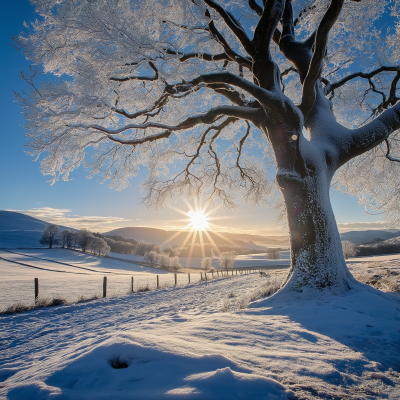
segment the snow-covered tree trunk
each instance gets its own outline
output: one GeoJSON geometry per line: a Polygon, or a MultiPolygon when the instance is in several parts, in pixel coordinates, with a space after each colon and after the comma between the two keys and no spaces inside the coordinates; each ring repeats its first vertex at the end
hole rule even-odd
{"type": "Polygon", "coordinates": [[[326,168],[319,171],[321,165],[317,165],[313,173],[300,181],[292,177],[287,178],[279,177],[288,215],[288,221],[291,249],[291,268],[287,279],[286,288],[301,292],[306,287],[319,289],[327,287],[339,289],[348,289],[351,276],[344,259],[339,233],[329,198],[330,180],[326,172],[326,168]]]}

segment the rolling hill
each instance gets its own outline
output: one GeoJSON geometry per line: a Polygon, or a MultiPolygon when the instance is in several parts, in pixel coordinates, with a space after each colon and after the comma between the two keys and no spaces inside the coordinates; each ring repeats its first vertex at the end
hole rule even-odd
{"type": "MultiPolygon", "coordinates": [[[[253,246],[256,250],[261,244],[264,249],[266,246],[277,247],[287,247],[289,244],[288,239],[284,236],[265,236],[245,234],[225,233],[220,234],[212,232],[209,232],[211,239],[218,244],[232,244],[232,241],[236,245],[248,248],[253,246]]],[[[168,231],[160,229],[144,227],[126,227],[112,230],[102,234],[108,236],[117,235],[132,239],[158,244],[162,244],[179,232],[177,231],[168,231]]],[[[186,239],[187,233],[180,233],[171,240],[169,244],[181,245],[186,239]]],[[[203,239],[204,243],[210,243],[209,238],[203,233],[203,239]]],[[[200,245],[200,239],[197,234],[196,243],[200,245]]],[[[188,243],[191,244],[191,238],[188,243]]]]}
{"type": "MultiPolygon", "coordinates": [[[[39,242],[43,229],[51,223],[26,215],[22,213],[0,210],[0,248],[7,248],[30,247],[41,247],[39,242]]],[[[64,226],[60,226],[61,229],[71,229],[64,226]]]]}
{"type": "Polygon", "coordinates": [[[400,231],[388,230],[367,230],[365,231],[353,231],[342,233],[340,236],[342,241],[344,240],[348,240],[357,245],[373,243],[378,239],[386,240],[394,238],[400,235],[400,231]]]}

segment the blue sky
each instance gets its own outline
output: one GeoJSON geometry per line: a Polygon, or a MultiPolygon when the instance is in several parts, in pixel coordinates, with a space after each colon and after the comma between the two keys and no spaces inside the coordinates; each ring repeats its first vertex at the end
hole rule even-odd
{"type": "MultiPolygon", "coordinates": [[[[144,180],[144,172],[131,180],[131,186],[119,192],[108,188],[107,184],[102,184],[96,179],[86,179],[87,172],[81,168],[72,174],[73,180],[67,182],[61,181],[52,186],[46,181],[50,178],[41,174],[39,162],[35,162],[25,152],[26,137],[22,126],[24,122],[21,110],[14,100],[13,91],[19,92],[27,88],[20,78],[20,72],[27,69],[29,62],[11,46],[11,35],[16,35],[24,29],[22,24],[35,19],[34,9],[28,0],[14,0],[2,3],[1,32],[0,42],[2,59],[0,66],[2,79],[0,102],[1,123],[0,172],[0,209],[19,210],[45,220],[79,228],[85,227],[97,231],[104,231],[122,226],[147,226],[168,229],[183,225],[182,215],[173,210],[166,210],[162,212],[150,213],[140,204],[139,184],[144,180]]],[[[260,209],[250,209],[237,212],[227,212],[224,219],[215,222],[225,230],[262,234],[285,234],[281,227],[274,223],[276,212],[272,210],[260,209]]],[[[331,200],[340,230],[367,229],[381,229],[385,227],[380,215],[374,216],[368,215],[358,204],[356,199],[336,193],[331,200]]],[[[176,207],[186,211],[185,203],[179,202],[176,207]]]]}

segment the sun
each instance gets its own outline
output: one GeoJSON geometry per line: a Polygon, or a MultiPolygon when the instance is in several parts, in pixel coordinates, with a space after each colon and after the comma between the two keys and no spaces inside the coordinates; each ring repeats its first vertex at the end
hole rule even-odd
{"type": "Polygon", "coordinates": [[[190,226],[194,229],[200,231],[204,231],[208,229],[209,227],[208,223],[208,219],[204,211],[198,210],[200,211],[190,211],[186,214],[189,216],[190,220],[190,226]]]}

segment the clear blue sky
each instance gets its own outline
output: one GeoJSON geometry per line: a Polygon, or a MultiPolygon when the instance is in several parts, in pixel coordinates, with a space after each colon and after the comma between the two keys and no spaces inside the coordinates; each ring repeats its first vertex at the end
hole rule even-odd
{"type": "MultiPolygon", "coordinates": [[[[72,174],[73,181],[65,182],[61,181],[52,186],[47,181],[49,177],[43,176],[40,171],[40,165],[24,152],[26,141],[21,110],[14,100],[13,91],[21,91],[27,88],[19,76],[20,72],[27,69],[29,62],[11,46],[11,35],[17,35],[24,29],[23,22],[35,20],[34,10],[28,0],[14,0],[2,3],[0,55],[2,60],[0,65],[2,81],[0,98],[1,108],[0,187],[0,209],[31,210],[30,214],[45,220],[49,220],[75,227],[86,227],[90,229],[102,231],[120,226],[147,226],[164,228],[183,224],[182,215],[172,210],[149,214],[139,201],[141,194],[138,187],[144,177],[143,173],[132,179],[130,187],[120,192],[108,188],[106,184],[101,185],[97,179],[86,179],[87,172],[81,168],[72,174]]],[[[274,223],[276,213],[272,210],[258,209],[227,213],[226,218],[215,223],[224,227],[268,234],[284,234],[281,228],[274,223]]],[[[340,230],[344,229],[344,223],[351,223],[346,230],[361,228],[366,229],[381,228],[385,226],[376,222],[383,220],[381,216],[369,216],[357,203],[357,199],[335,193],[332,199],[333,206],[340,230]]],[[[184,203],[178,203],[177,207],[186,210],[184,203]]]]}

